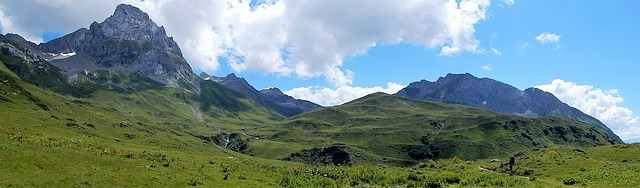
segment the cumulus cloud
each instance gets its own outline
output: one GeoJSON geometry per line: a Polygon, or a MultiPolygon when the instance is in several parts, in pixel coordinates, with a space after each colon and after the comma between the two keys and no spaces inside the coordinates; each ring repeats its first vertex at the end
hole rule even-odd
{"type": "Polygon", "coordinates": [[[544,44],[554,43],[558,43],[560,39],[561,35],[557,34],[550,33],[548,32],[544,32],[534,38],[537,40],[541,43],[544,44]]]}
{"type": "Polygon", "coordinates": [[[500,51],[499,51],[495,48],[491,48],[491,51],[495,53],[493,54],[497,54],[495,55],[501,56],[502,55],[500,51]]]}
{"type": "Polygon", "coordinates": [[[485,19],[490,0],[468,0],[404,1],[382,0],[371,3],[337,0],[315,1],[282,0],[278,1],[265,1],[261,4],[252,4],[248,1],[229,0],[225,1],[140,0],[116,0],[94,1],[70,0],[44,1],[36,0],[0,1],[0,24],[5,32],[12,32],[27,36],[28,39],[38,42],[42,40],[38,38],[43,32],[57,32],[68,33],[82,27],[87,27],[93,21],[101,21],[112,13],[117,3],[127,3],[138,7],[150,14],[151,18],[160,25],[164,25],[168,33],[173,36],[180,46],[192,67],[208,71],[218,70],[222,59],[235,71],[254,71],[277,75],[294,76],[300,78],[323,77],[335,86],[349,85],[353,78],[353,71],[340,69],[345,58],[363,54],[376,45],[392,45],[401,43],[424,46],[440,50],[439,55],[449,56],[466,51],[474,53],[479,52],[479,42],[474,36],[476,23],[485,19]]]}
{"type": "Polygon", "coordinates": [[[493,68],[489,65],[485,65],[480,68],[487,71],[491,71],[492,69],[493,68]]]}
{"type": "Polygon", "coordinates": [[[604,90],[588,85],[579,85],[573,82],[568,82],[560,79],[552,80],[552,83],[545,85],[535,86],[540,89],[552,93],[562,101],[573,107],[574,107],[598,119],[604,123],[623,139],[627,139],[640,137],[640,124],[637,122],[640,120],[640,116],[634,116],[632,111],[628,108],[619,106],[624,100],[615,89],[609,90],[604,90]]]}
{"type": "Polygon", "coordinates": [[[296,88],[286,91],[282,92],[295,98],[307,100],[314,102],[323,106],[328,106],[339,105],[353,100],[367,95],[373,93],[378,92],[382,92],[390,94],[393,94],[407,86],[398,83],[388,82],[386,88],[378,86],[372,87],[362,87],[342,86],[335,89],[328,88],[310,87],[304,87],[296,88]]]}
{"type": "Polygon", "coordinates": [[[69,0],[46,1],[34,0],[21,0],[19,1],[4,1],[0,2],[0,25],[3,33],[17,33],[29,40],[38,43],[42,42],[42,36],[43,32],[63,32],[67,33],[83,27],[88,27],[91,22],[103,20],[112,13],[114,8],[119,2],[113,0],[95,1],[69,0]]]}

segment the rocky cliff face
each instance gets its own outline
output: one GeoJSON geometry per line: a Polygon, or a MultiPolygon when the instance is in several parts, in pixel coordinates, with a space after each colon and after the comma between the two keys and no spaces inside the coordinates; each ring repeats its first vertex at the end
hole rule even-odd
{"type": "Polygon", "coordinates": [[[57,66],[62,68],[71,76],[89,70],[98,70],[121,71],[128,74],[137,72],[170,87],[178,87],[178,81],[183,78],[190,80],[193,78],[191,68],[182,56],[182,52],[172,37],[168,37],[163,27],[159,27],[151,20],[147,14],[133,6],[121,4],[117,6],[113,15],[100,23],[93,22],[88,29],[83,28],[57,39],[39,45],[40,50],[46,54],[52,54],[75,53],[73,57],[51,61],[57,66]]]}
{"type": "Polygon", "coordinates": [[[604,131],[618,142],[622,143],[621,139],[611,131],[608,127],[598,120],[562,102],[552,94],[535,88],[529,88],[523,91],[504,83],[492,79],[484,78],[478,78],[468,73],[466,74],[450,74],[440,78],[434,82],[423,80],[412,83],[394,95],[424,100],[428,100],[486,108],[498,112],[505,114],[510,114],[534,117],[541,116],[562,116],[587,122],[604,131]]]}
{"type": "Polygon", "coordinates": [[[243,78],[238,77],[233,73],[230,74],[224,77],[220,77],[210,76],[205,73],[201,73],[200,77],[206,80],[209,80],[217,82],[226,87],[241,93],[257,102],[274,109],[280,113],[287,116],[294,116],[306,112],[322,108],[320,105],[304,100],[296,99],[283,93],[278,88],[271,88],[258,91],[243,78]]]}

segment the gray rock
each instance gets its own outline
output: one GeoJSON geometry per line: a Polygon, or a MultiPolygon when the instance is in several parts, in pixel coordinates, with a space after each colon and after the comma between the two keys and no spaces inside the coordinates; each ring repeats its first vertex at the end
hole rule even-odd
{"type": "Polygon", "coordinates": [[[179,87],[178,82],[182,77],[192,82],[195,78],[189,65],[183,57],[180,49],[172,37],[168,37],[163,27],[160,27],[150,19],[148,15],[139,9],[130,5],[121,4],[117,6],[115,12],[101,23],[93,22],[88,29],[83,28],[57,39],[38,45],[44,53],[64,53],[75,52],[77,57],[59,60],[52,63],[64,69],[71,77],[86,69],[80,69],[65,65],[71,64],[91,69],[88,70],[120,70],[126,72],[138,72],[169,87],[179,87]],[[80,66],[77,62],[83,62],[80,66]]]}
{"type": "Polygon", "coordinates": [[[15,57],[19,59],[24,63],[30,63],[42,61],[46,61],[42,57],[35,52],[34,52],[29,49],[20,50],[19,47],[14,46],[13,44],[4,42],[0,42],[0,50],[2,50],[2,53],[6,53],[7,55],[15,57]]]}

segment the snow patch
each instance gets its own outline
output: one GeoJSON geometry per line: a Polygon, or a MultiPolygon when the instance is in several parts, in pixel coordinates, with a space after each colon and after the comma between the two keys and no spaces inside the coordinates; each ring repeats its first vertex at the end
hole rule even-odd
{"type": "Polygon", "coordinates": [[[69,53],[61,53],[57,54],[53,53],[45,53],[45,55],[50,56],[50,57],[45,60],[49,61],[54,60],[65,59],[73,56],[76,55],[76,52],[71,52],[69,53]]]}

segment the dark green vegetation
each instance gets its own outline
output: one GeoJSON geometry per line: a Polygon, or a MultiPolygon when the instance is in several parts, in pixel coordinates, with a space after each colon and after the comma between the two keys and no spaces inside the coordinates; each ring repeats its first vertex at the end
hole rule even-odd
{"type": "Polygon", "coordinates": [[[556,117],[530,119],[517,116],[505,116],[483,109],[414,100],[382,94],[374,94],[341,106],[328,108],[287,119],[278,113],[216,83],[203,81],[196,87],[169,88],[161,86],[136,73],[92,71],[77,78],[78,83],[69,83],[70,87],[92,88],[87,95],[75,97],[45,85],[57,79],[31,80],[26,75],[38,72],[16,60],[14,66],[24,66],[28,74],[20,75],[8,68],[7,57],[0,66],[0,175],[0,187],[122,187],[129,186],[162,187],[204,186],[213,187],[320,187],[369,186],[392,187],[484,186],[543,187],[568,185],[607,186],[612,182],[621,186],[634,186],[637,182],[639,145],[620,145],[586,148],[582,147],[608,144],[607,138],[587,124],[556,117]],[[502,172],[484,158],[503,158],[518,152],[514,177],[502,172]],[[335,164],[340,166],[312,166],[280,159],[317,164],[335,164]],[[120,83],[127,83],[128,87],[114,88],[120,83]],[[483,171],[480,166],[494,172],[483,171]]]}

